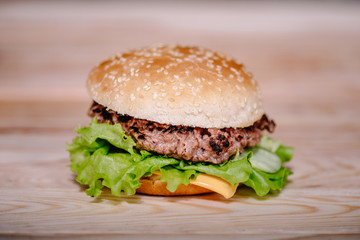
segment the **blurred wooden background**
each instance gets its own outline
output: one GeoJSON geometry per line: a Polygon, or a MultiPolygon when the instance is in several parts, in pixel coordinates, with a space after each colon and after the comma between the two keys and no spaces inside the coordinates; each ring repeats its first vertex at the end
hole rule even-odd
{"type": "Polygon", "coordinates": [[[148,238],[231,238],[238,237],[275,239],[297,237],[313,239],[342,238],[358,238],[360,234],[360,38],[360,4],[355,1],[255,1],[119,1],[0,1],[0,238],[54,237],[59,238],[148,238]],[[90,102],[84,86],[88,73],[93,66],[115,53],[158,43],[175,43],[208,47],[233,56],[244,63],[259,82],[267,114],[275,119],[278,126],[274,135],[296,148],[295,157],[288,165],[294,172],[283,192],[265,199],[258,198],[248,189],[240,188],[233,199],[225,200],[215,194],[193,197],[163,198],[137,195],[129,197],[118,198],[106,193],[97,199],[88,198],[66,165],[69,161],[65,146],[74,136],[73,129],[80,124],[88,124],[89,118],[85,115],[90,102]]]}

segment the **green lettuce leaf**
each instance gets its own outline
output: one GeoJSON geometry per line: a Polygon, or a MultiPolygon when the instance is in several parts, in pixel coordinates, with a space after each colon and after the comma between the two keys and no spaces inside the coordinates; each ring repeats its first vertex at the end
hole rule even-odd
{"type": "Polygon", "coordinates": [[[161,178],[160,180],[167,183],[167,188],[170,192],[174,192],[178,187],[181,183],[187,186],[190,182],[190,179],[195,179],[196,177],[199,173],[192,169],[193,170],[187,170],[183,171],[170,166],[166,166],[166,167],[160,169],[161,171],[161,178]]]}
{"type": "Polygon", "coordinates": [[[282,146],[282,145],[275,151],[277,152],[275,152],[277,156],[281,159],[282,163],[283,163],[287,162],[291,160],[294,152],[294,148],[292,147],[282,146]]]}
{"type": "MultiPolygon", "coordinates": [[[[251,165],[251,159],[254,153],[248,148],[244,153],[240,154],[238,152],[225,163],[217,165],[206,163],[195,163],[187,161],[183,161],[168,157],[164,155],[154,154],[144,150],[140,151],[135,148],[136,144],[133,139],[125,134],[120,124],[116,124],[112,125],[103,123],[97,123],[96,117],[92,119],[89,127],[77,128],[76,130],[79,134],[67,148],[70,154],[70,169],[78,175],[76,179],[79,183],[90,186],[86,191],[88,195],[96,197],[101,194],[103,187],[108,187],[114,195],[120,196],[122,192],[128,195],[135,194],[136,190],[140,185],[139,179],[144,176],[150,176],[155,170],[161,170],[161,181],[167,182],[167,187],[169,191],[175,191],[180,184],[188,185],[191,179],[195,179],[198,174],[203,173],[219,177],[227,181],[233,185],[242,182],[246,185],[253,188],[257,194],[261,196],[265,195],[272,190],[279,190],[283,187],[290,172],[283,167],[276,171],[272,170],[272,173],[260,170],[251,165]]],[[[283,162],[287,161],[291,158],[292,150],[279,144],[276,148],[262,148],[269,152],[265,155],[272,154],[283,162]]],[[[259,162],[265,162],[261,154],[257,157],[259,162]]],[[[269,138],[266,143],[271,145],[271,139],[269,138]]]]}
{"type": "Polygon", "coordinates": [[[276,140],[272,139],[266,135],[263,135],[258,144],[257,145],[257,146],[267,150],[271,152],[276,152],[276,151],[281,145],[281,140],[276,140]]]}
{"type": "Polygon", "coordinates": [[[265,149],[256,146],[250,150],[249,151],[253,152],[253,156],[250,160],[252,167],[266,172],[273,173],[277,171],[281,168],[282,162],[280,158],[275,154],[265,149]]]}
{"type": "Polygon", "coordinates": [[[272,190],[276,191],[280,191],[284,186],[287,180],[288,175],[289,175],[293,173],[284,167],[281,167],[278,171],[274,173],[270,173],[262,171],[258,169],[254,168],[248,180],[244,182],[245,185],[254,189],[257,195],[261,196],[265,196],[267,194],[272,190]]]}

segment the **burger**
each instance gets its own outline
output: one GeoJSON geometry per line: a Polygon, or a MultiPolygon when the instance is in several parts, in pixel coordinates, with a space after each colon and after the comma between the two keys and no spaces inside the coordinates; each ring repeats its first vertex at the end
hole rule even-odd
{"type": "Polygon", "coordinates": [[[250,187],[261,197],[272,191],[280,191],[284,186],[291,171],[282,166],[292,158],[293,148],[282,145],[281,141],[270,138],[265,132],[273,132],[276,124],[264,112],[257,82],[242,64],[230,57],[211,50],[198,47],[164,45],[133,50],[117,55],[101,63],[92,69],[87,80],[87,89],[93,101],[87,114],[92,118],[89,126],[79,127],[75,130],[79,135],[66,147],[70,154],[70,169],[77,174],[76,181],[87,186],[86,194],[97,197],[106,186],[114,195],[142,193],[143,194],[168,196],[175,195],[191,195],[215,192],[230,199],[235,193],[239,185],[250,187]]]}

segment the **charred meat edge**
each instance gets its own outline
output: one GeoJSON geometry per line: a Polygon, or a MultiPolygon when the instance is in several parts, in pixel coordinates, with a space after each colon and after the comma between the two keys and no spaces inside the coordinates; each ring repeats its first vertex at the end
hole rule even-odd
{"type": "Polygon", "coordinates": [[[119,114],[112,110],[108,109],[103,105],[93,102],[88,113],[91,117],[97,117],[98,122],[112,124],[119,123],[122,127],[127,135],[132,136],[136,142],[137,148],[166,155],[177,159],[195,162],[206,162],[216,164],[220,164],[228,160],[238,150],[243,153],[245,147],[254,147],[260,140],[263,129],[273,133],[275,126],[274,121],[269,119],[265,114],[251,126],[243,128],[207,128],[162,124],[157,122],[134,118],[133,116],[119,114]]]}

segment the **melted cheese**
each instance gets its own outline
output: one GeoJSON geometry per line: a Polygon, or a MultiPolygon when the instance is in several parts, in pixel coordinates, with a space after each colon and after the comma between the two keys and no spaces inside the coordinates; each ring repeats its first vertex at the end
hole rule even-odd
{"type": "Polygon", "coordinates": [[[190,183],[216,192],[222,195],[226,198],[231,198],[235,193],[238,186],[238,184],[237,183],[234,187],[228,182],[218,177],[205,174],[199,174],[195,180],[191,180],[190,183]]]}
{"type": "MultiPolygon", "coordinates": [[[[195,180],[190,180],[190,184],[196,185],[210,190],[220,194],[226,198],[230,198],[234,195],[239,184],[237,184],[234,186],[228,182],[218,177],[205,174],[201,173],[203,174],[199,174],[195,180]]],[[[160,171],[156,171],[152,174],[158,175],[161,175],[160,171]]]]}

